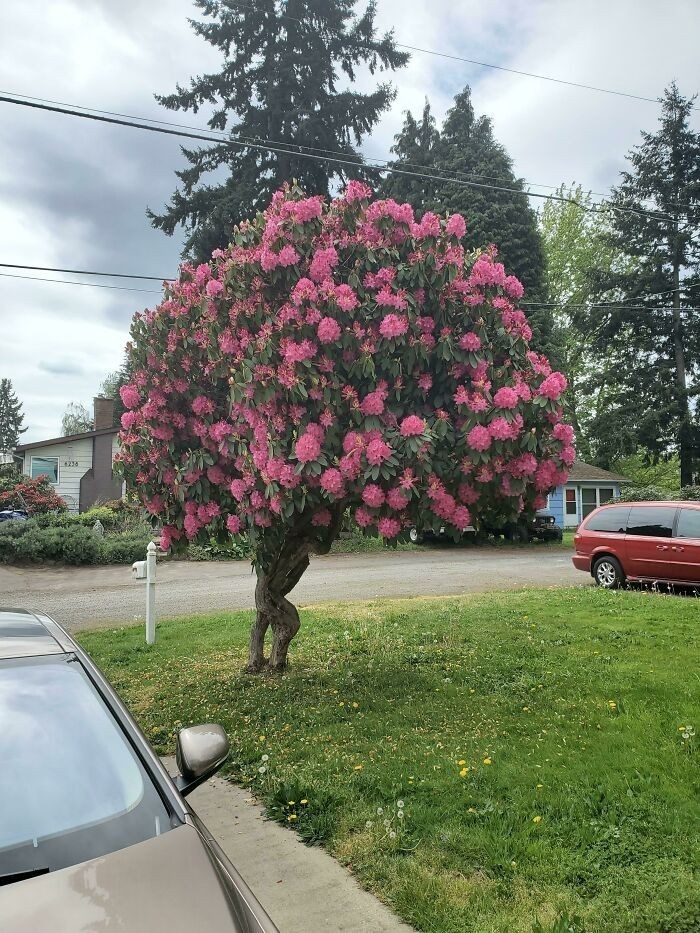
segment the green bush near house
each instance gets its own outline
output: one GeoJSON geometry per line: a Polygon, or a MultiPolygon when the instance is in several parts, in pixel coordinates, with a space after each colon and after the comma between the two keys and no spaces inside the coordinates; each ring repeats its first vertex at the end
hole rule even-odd
{"type": "Polygon", "coordinates": [[[145,557],[147,545],[153,536],[149,527],[143,524],[130,530],[109,532],[103,538],[91,531],[95,520],[83,523],[79,519],[83,516],[72,516],[58,515],[56,523],[48,523],[45,515],[38,519],[8,521],[0,524],[0,562],[8,564],[58,562],[74,565],[105,563],[123,563],[130,564],[145,557]]]}
{"type": "Polygon", "coordinates": [[[685,500],[700,501],[700,485],[693,485],[674,489],[653,485],[647,486],[634,486],[623,488],[619,497],[619,501],[628,502],[651,501],[670,501],[685,500]]]}

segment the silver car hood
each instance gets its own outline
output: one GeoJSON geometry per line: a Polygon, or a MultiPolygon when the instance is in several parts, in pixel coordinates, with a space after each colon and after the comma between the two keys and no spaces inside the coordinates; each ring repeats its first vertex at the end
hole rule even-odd
{"type": "Polygon", "coordinates": [[[244,933],[258,928],[239,914],[196,828],[187,823],[150,840],[62,870],[0,887],[0,927],[13,933],[36,933],[49,930],[53,933],[97,933],[108,930],[143,933],[166,930],[170,933],[195,933],[201,931],[244,933]]]}

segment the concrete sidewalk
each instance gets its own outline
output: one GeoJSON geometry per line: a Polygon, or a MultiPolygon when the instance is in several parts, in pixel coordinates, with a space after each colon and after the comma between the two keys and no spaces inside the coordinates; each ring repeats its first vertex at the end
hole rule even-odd
{"type": "MultiPolygon", "coordinates": [[[[215,777],[195,790],[188,799],[267,911],[282,933],[412,933],[412,929],[398,920],[391,911],[372,895],[362,889],[348,872],[321,848],[305,846],[293,832],[264,819],[262,808],[253,801],[248,792],[221,778],[215,777]]],[[[176,773],[175,760],[170,758],[163,760],[170,773],[176,773]]]]}

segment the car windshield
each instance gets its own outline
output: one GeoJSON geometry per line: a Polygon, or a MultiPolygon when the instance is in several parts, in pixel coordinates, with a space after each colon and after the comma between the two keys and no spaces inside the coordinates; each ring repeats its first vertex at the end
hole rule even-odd
{"type": "Polygon", "coordinates": [[[148,839],[171,828],[171,817],[152,781],[115,718],[93,686],[80,662],[72,655],[0,661],[0,882],[66,867],[148,839]]]}

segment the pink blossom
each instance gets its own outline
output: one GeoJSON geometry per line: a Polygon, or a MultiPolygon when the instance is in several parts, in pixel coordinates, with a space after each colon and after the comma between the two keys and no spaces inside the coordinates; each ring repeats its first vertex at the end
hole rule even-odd
{"type": "Polygon", "coordinates": [[[348,182],[345,191],[345,200],[349,203],[353,203],[359,200],[368,199],[372,196],[372,191],[370,187],[364,183],[356,180],[352,180],[348,182]]]}
{"type": "Polygon", "coordinates": [[[120,387],[120,396],[122,401],[126,408],[131,409],[137,408],[141,401],[139,392],[135,386],[130,384],[120,387]]]}
{"type": "Polygon", "coordinates": [[[342,496],[345,490],[343,477],[340,470],[336,468],[327,468],[321,475],[320,484],[322,489],[335,496],[342,496]]]}
{"type": "Polygon", "coordinates": [[[391,313],[385,316],[380,324],[379,331],[382,336],[388,339],[392,338],[396,338],[405,334],[408,329],[408,322],[407,318],[391,313]]]}
{"type": "Polygon", "coordinates": [[[230,484],[230,491],[232,495],[237,501],[241,501],[246,494],[247,490],[245,482],[240,479],[234,479],[230,484]]]}
{"type": "Polygon", "coordinates": [[[352,311],[360,304],[356,294],[350,286],[346,284],[340,284],[335,287],[334,292],[335,301],[340,308],[345,311],[352,311]]]}
{"type": "Polygon", "coordinates": [[[467,529],[471,524],[471,516],[469,510],[464,506],[456,506],[452,515],[452,524],[460,530],[463,531],[467,529]]]}
{"type": "Polygon", "coordinates": [[[385,395],[381,392],[376,390],[366,395],[360,405],[360,409],[362,413],[369,416],[381,414],[384,410],[384,401],[385,395]]]}
{"type": "Polygon", "coordinates": [[[384,517],[377,522],[377,529],[382,536],[389,539],[396,537],[401,530],[401,523],[396,519],[384,517]]]}
{"type": "Polygon", "coordinates": [[[564,375],[559,372],[553,372],[545,378],[539,387],[537,394],[555,401],[560,397],[567,387],[567,381],[564,375]]]}
{"type": "Polygon", "coordinates": [[[319,527],[326,527],[330,525],[332,520],[331,512],[327,509],[323,508],[316,511],[312,517],[312,525],[319,527]]]}
{"type": "Polygon", "coordinates": [[[332,270],[338,263],[338,255],[334,247],[318,248],[313,256],[309,271],[310,278],[315,282],[320,282],[331,276],[332,270]]]}
{"type": "Polygon", "coordinates": [[[317,333],[319,341],[321,344],[332,343],[338,340],[342,332],[339,324],[331,317],[323,317],[318,324],[317,333]]]}
{"type": "Polygon", "coordinates": [[[138,414],[134,411],[127,411],[122,414],[120,421],[122,427],[126,430],[130,430],[138,420],[138,414]]]}
{"type": "Polygon", "coordinates": [[[206,289],[205,289],[207,296],[211,297],[215,297],[222,293],[224,289],[223,283],[216,279],[212,279],[207,282],[206,289]]]}
{"type": "Polygon", "coordinates": [[[362,499],[365,504],[373,508],[378,508],[385,502],[385,493],[378,485],[369,483],[371,484],[366,485],[362,492],[362,499]]]}
{"type": "Polygon", "coordinates": [[[503,409],[511,409],[516,407],[519,401],[519,396],[516,390],[507,386],[503,386],[495,393],[493,401],[496,407],[503,409]]]}
{"type": "Polygon", "coordinates": [[[215,485],[224,485],[226,477],[221,467],[217,465],[210,466],[206,472],[208,481],[215,485]]]}
{"type": "Polygon", "coordinates": [[[463,238],[466,233],[466,223],[462,215],[456,213],[451,215],[446,224],[446,233],[459,239],[463,238]]]}
{"type": "Polygon", "coordinates": [[[199,395],[194,399],[191,406],[194,413],[199,416],[212,413],[214,410],[214,404],[210,399],[203,395],[199,395]]]}
{"type": "Polygon", "coordinates": [[[489,424],[488,429],[492,437],[497,440],[507,440],[511,435],[511,426],[503,417],[496,418],[489,424]]]}
{"type": "Polygon", "coordinates": [[[553,437],[566,445],[571,445],[574,438],[574,430],[570,425],[560,422],[554,426],[552,433],[553,437]]]}
{"type": "Polygon", "coordinates": [[[240,532],[242,527],[242,523],[240,519],[237,515],[229,515],[227,519],[226,524],[228,530],[232,535],[236,535],[240,532]]]}
{"type": "Polygon", "coordinates": [[[366,453],[367,461],[370,465],[379,465],[391,456],[392,452],[392,448],[380,438],[374,438],[368,444],[366,453]]]}
{"type": "Polygon", "coordinates": [[[298,460],[303,463],[311,462],[317,459],[321,450],[321,445],[319,439],[307,430],[307,432],[300,436],[295,445],[295,453],[298,460]]]}
{"type": "Polygon", "coordinates": [[[481,339],[475,332],[470,332],[463,334],[459,341],[459,345],[461,349],[472,352],[475,352],[479,350],[481,346],[481,339]]]}
{"type": "Polygon", "coordinates": [[[355,520],[359,526],[365,528],[373,524],[374,520],[371,514],[363,507],[358,507],[355,512],[355,520]]]}
{"type": "Polygon", "coordinates": [[[506,276],[504,283],[504,289],[509,296],[518,300],[523,296],[524,292],[523,284],[513,275],[506,276]]]}
{"type": "Polygon", "coordinates": [[[467,436],[467,441],[470,447],[475,450],[484,451],[490,447],[492,438],[488,428],[481,425],[475,425],[470,431],[467,436]]]}
{"type": "Polygon", "coordinates": [[[392,488],[386,495],[386,501],[390,508],[396,511],[401,511],[407,507],[409,501],[407,496],[403,489],[399,488],[392,488]]]}
{"type": "Polygon", "coordinates": [[[424,433],[426,427],[425,420],[416,415],[410,415],[401,420],[400,432],[403,437],[407,437],[420,435],[424,433]]]}

